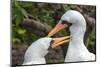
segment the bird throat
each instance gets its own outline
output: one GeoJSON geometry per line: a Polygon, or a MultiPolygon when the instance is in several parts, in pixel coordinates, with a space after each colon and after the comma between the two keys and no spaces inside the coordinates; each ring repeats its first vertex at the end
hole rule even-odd
{"type": "Polygon", "coordinates": [[[77,45],[83,44],[84,37],[85,31],[82,27],[78,26],[71,26],[70,29],[71,41],[69,42],[74,43],[77,45]]]}
{"type": "Polygon", "coordinates": [[[35,48],[33,51],[33,55],[34,53],[33,57],[36,58],[44,58],[44,57],[48,52],[48,51],[43,49],[42,47],[37,46],[33,48],[35,48]],[[35,49],[39,49],[40,50],[35,50],[35,49]]]}

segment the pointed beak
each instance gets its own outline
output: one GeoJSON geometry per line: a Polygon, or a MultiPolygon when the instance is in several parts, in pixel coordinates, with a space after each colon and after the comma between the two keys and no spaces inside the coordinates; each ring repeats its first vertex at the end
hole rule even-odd
{"type": "Polygon", "coordinates": [[[68,25],[66,24],[62,24],[60,20],[59,23],[53,28],[54,29],[49,32],[48,37],[50,37],[57,33],[58,32],[66,27],[68,27],[68,25]]]}
{"type": "Polygon", "coordinates": [[[70,36],[66,36],[66,37],[55,38],[54,42],[51,46],[52,48],[56,48],[56,47],[61,45],[70,41],[70,36]]]}

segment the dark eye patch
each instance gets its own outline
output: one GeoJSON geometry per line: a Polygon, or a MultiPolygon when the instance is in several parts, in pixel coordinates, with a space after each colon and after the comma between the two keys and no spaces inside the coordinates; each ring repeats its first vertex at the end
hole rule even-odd
{"type": "Polygon", "coordinates": [[[73,24],[68,22],[68,21],[63,20],[62,23],[63,24],[68,24],[66,25],[71,26],[73,24]]]}
{"type": "Polygon", "coordinates": [[[53,44],[55,40],[53,38],[50,43],[51,46],[53,44]]]}
{"type": "Polygon", "coordinates": [[[62,21],[62,24],[67,24],[67,21],[62,21]]]}

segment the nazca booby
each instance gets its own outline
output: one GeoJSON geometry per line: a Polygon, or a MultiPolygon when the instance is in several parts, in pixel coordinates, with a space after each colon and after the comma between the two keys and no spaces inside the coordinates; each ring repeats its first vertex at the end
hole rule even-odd
{"type": "Polygon", "coordinates": [[[66,62],[70,62],[85,61],[94,61],[95,59],[95,55],[94,54],[89,52],[85,45],[84,46],[83,40],[86,29],[86,21],[80,12],[74,10],[70,10],[68,11],[63,15],[58,23],[54,28],[53,31],[52,29],[50,33],[49,31],[48,37],[52,36],[56,33],[62,29],[63,29],[69,26],[70,24],[70,30],[69,28],[70,32],[70,38],[71,36],[70,40],[68,50],[66,54],[65,61],[66,62]]]}
{"type": "Polygon", "coordinates": [[[45,57],[44,56],[48,53],[48,49],[51,45],[52,48],[57,47],[57,44],[59,44],[59,45],[69,41],[70,40],[66,40],[70,37],[65,37],[55,38],[43,37],[45,38],[41,38],[32,43],[28,48],[25,53],[24,57],[24,61],[22,65],[26,65],[39,64],[46,64],[45,57]],[[63,42],[63,40],[64,40],[64,41],[63,42]]]}

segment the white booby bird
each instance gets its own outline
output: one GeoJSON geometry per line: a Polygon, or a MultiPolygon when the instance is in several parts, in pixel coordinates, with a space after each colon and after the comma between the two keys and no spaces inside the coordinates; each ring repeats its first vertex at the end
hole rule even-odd
{"type": "Polygon", "coordinates": [[[68,11],[63,15],[58,23],[54,28],[52,31],[51,29],[51,31],[48,35],[48,37],[55,35],[54,34],[62,29],[67,27],[68,25],[67,24],[71,25],[70,26],[70,33],[71,35],[70,34],[71,38],[69,44],[68,50],[66,54],[65,61],[66,62],[70,62],[85,61],[94,61],[95,59],[95,55],[94,54],[89,52],[85,45],[84,46],[83,40],[86,29],[86,22],[84,18],[80,12],[74,10],[70,10],[68,11]]]}
{"type": "Polygon", "coordinates": [[[41,38],[36,41],[32,43],[26,51],[24,57],[24,61],[22,65],[26,65],[39,64],[46,64],[45,57],[45,56],[48,52],[48,49],[50,45],[52,48],[57,46],[57,44],[62,44],[66,42],[67,42],[69,41],[64,39],[67,39],[70,37],[65,37],[55,38],[43,37],[45,38],[41,38]],[[66,40],[64,41],[62,40],[66,40]]]}

